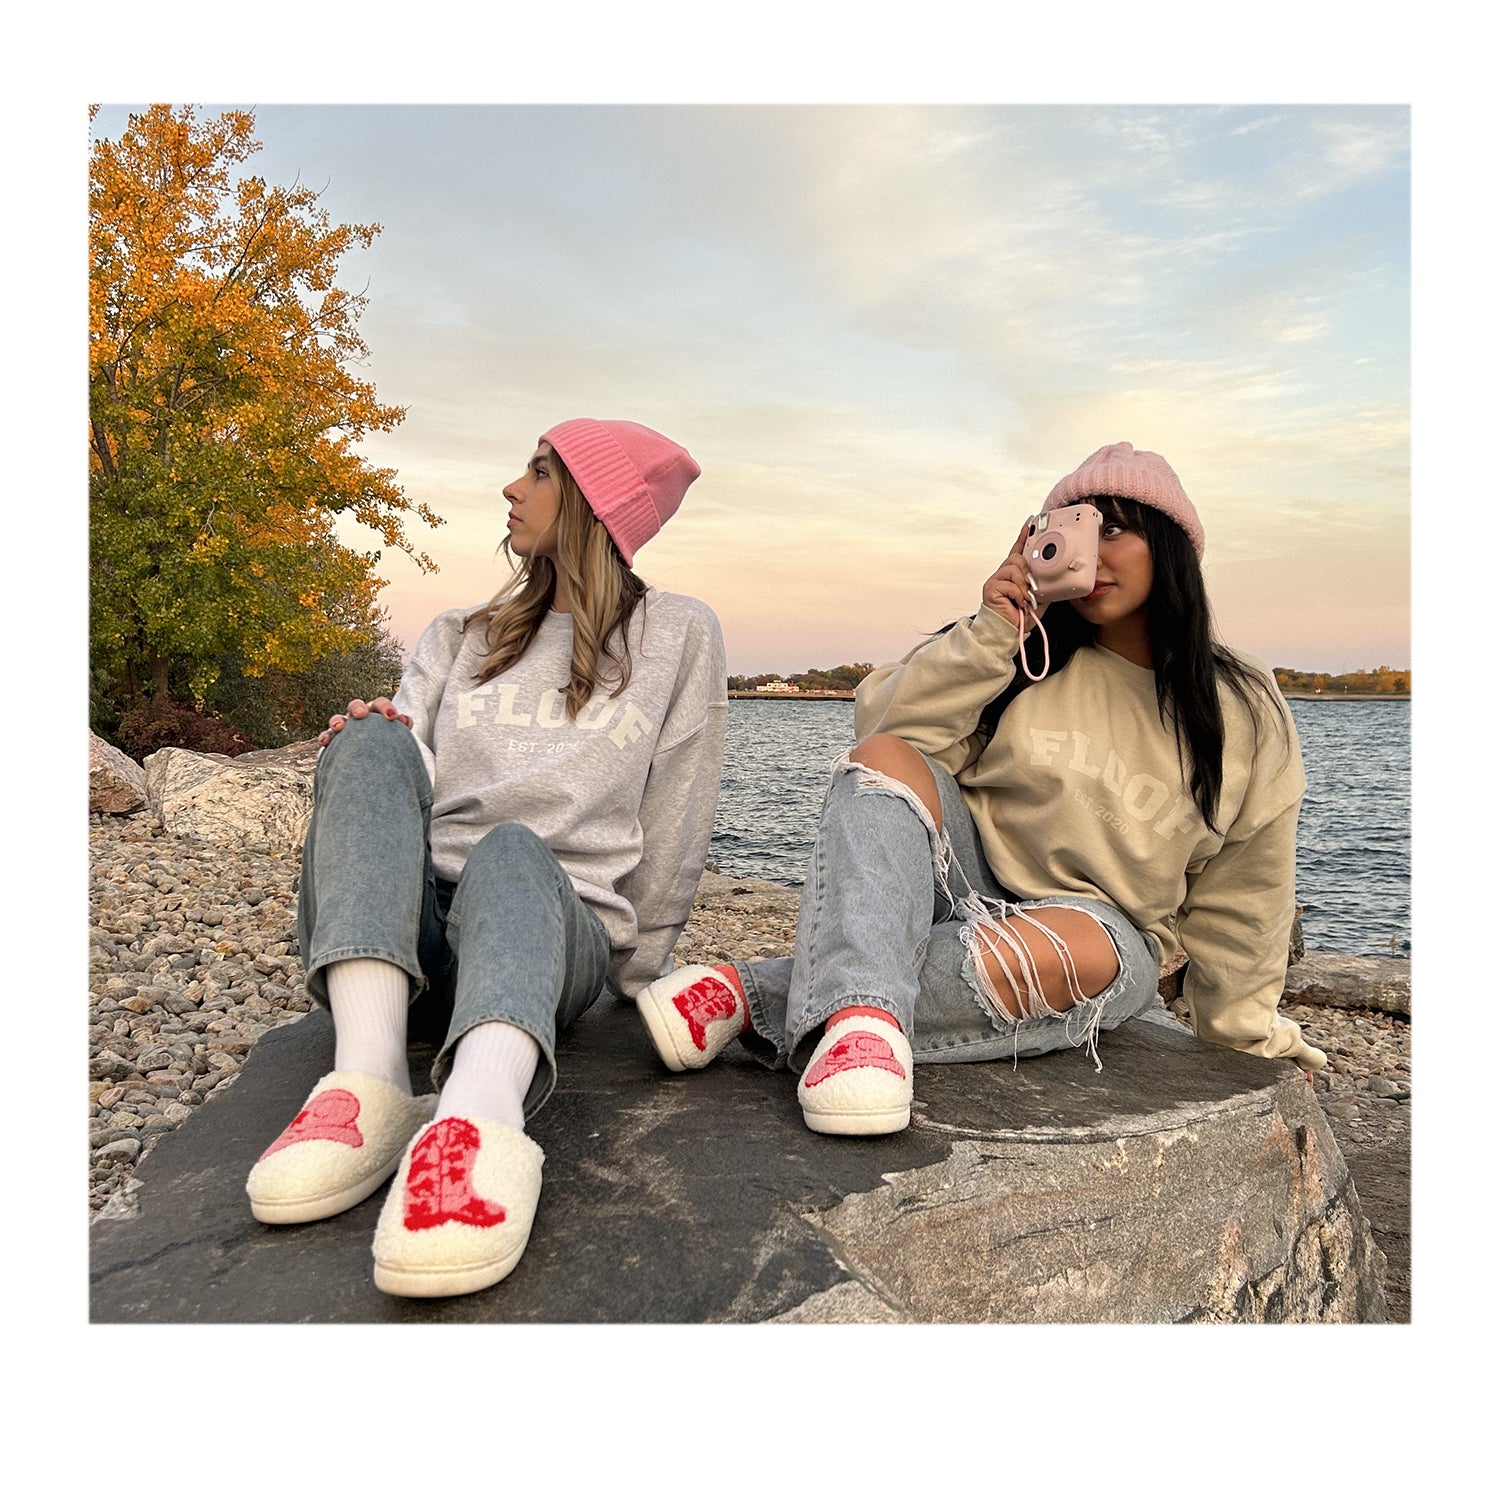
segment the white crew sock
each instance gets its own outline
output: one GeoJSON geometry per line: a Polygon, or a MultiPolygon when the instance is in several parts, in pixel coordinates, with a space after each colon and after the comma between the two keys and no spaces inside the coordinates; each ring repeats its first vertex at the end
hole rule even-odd
{"type": "Polygon", "coordinates": [[[524,1131],[524,1101],[540,1057],[540,1047],[532,1035],[504,1021],[483,1022],[464,1033],[456,1048],[452,1069],[440,1095],[435,1118],[458,1117],[493,1120],[524,1131]]]}
{"type": "Polygon", "coordinates": [[[335,1070],[360,1072],[386,1080],[408,1096],[412,1093],[407,1058],[407,1012],[411,981],[401,968],[377,959],[353,959],[331,963],[326,975],[330,1006],[336,1028],[335,1070]]]}

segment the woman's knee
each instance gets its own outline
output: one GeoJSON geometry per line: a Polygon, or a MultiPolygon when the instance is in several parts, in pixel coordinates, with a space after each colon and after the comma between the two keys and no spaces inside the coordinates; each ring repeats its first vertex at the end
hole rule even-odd
{"type": "Polygon", "coordinates": [[[349,718],[338,732],[332,735],[319,760],[319,769],[356,763],[362,767],[376,767],[387,764],[404,766],[421,765],[421,753],[414,735],[405,725],[374,714],[362,719],[349,718]]]}
{"type": "Polygon", "coordinates": [[[551,873],[556,867],[555,857],[542,839],[528,826],[514,822],[502,822],[490,829],[475,845],[465,864],[465,873],[496,870],[519,871],[533,868],[551,873]]]}
{"type": "Polygon", "coordinates": [[[911,745],[897,736],[886,733],[875,733],[865,738],[849,752],[849,759],[881,775],[902,783],[918,797],[930,814],[937,828],[941,830],[943,821],[940,796],[936,781],[925,758],[911,745]]]}

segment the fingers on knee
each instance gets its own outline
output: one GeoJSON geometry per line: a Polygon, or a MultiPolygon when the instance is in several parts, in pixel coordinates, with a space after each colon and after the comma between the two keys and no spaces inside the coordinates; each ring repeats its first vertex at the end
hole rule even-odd
{"type": "MultiPolygon", "coordinates": [[[[342,727],[330,733],[330,749],[339,745],[369,747],[372,753],[400,753],[406,748],[390,731],[390,727],[380,715],[371,714],[364,717],[340,716],[342,727]]],[[[405,737],[409,741],[412,737],[408,730],[405,737]]]]}

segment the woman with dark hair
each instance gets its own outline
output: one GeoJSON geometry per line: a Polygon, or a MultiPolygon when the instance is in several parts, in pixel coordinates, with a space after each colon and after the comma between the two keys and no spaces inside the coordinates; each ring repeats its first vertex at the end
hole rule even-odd
{"type": "Polygon", "coordinates": [[[1208,1041],[1317,1069],[1327,1061],[1278,1010],[1293,920],[1296,822],[1305,783],[1296,733],[1270,672],[1215,641],[1201,569],[1203,526],[1176,475],[1162,457],[1119,442],[1099,450],[1051,490],[1043,511],[1090,502],[1103,516],[1093,591],[1046,610],[1050,652],[1035,652],[1036,597],[1024,550],[1029,526],[982,589],[980,609],[862,681],[856,696],[857,746],[835,766],[802,896],[794,958],[681,969],[645,989],[637,1003],[662,1060],[672,1069],[703,1067],[737,1036],[772,1065],[801,1068],[798,1098],[809,1128],[831,1134],[888,1134],[909,1124],[913,1063],[985,1060],[1084,1046],[1099,1065],[1097,1037],[1152,1005],[1161,975],[1190,960],[1183,990],[1196,1035],[1208,1041]]]}
{"type": "Polygon", "coordinates": [[[393,1295],[434,1296],[472,1292],[504,1278],[523,1255],[540,1193],[542,1154],[524,1127],[556,1085],[555,1037],[609,986],[629,997],[667,970],[704,864],[718,797],[727,706],[724,648],[716,616],[700,600],[650,589],[631,569],[634,554],[676,511],[700,468],[680,445],[639,423],[569,420],[542,435],[523,475],[504,488],[512,579],[486,606],[442,613],[424,632],[394,700],[354,701],[324,732],[299,890],[299,943],[310,995],[333,1012],[335,1065],[250,1173],[247,1188],[255,1218],[280,1225],[328,1218],[365,1199],[395,1173],[373,1240],[375,1285],[393,1295]],[[413,1098],[407,1059],[408,1006],[428,1007],[448,1033],[432,1069],[439,1094],[413,1098]]]}

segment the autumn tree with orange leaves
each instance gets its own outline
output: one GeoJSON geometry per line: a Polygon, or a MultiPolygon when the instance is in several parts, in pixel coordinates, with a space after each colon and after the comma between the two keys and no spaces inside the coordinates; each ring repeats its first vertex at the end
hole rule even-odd
{"type": "Polygon", "coordinates": [[[240,169],[259,148],[252,115],[234,110],[200,123],[192,109],[157,105],[131,117],[120,139],[93,143],[89,187],[90,317],[89,342],[91,669],[121,704],[174,696],[203,703],[223,672],[287,679],[332,654],[369,646],[381,629],[375,552],[357,552],[338,541],[334,517],[346,512],[429,572],[434,566],[405,534],[412,518],[437,526],[441,519],[406,496],[393,471],[375,467],[358,452],[362,437],[398,426],[405,410],[378,402],[373,386],[350,371],[368,352],[356,329],[367,299],[340,287],[334,278],[347,251],[369,246],[380,226],[332,224],[312,188],[274,186],[240,169]]]}

